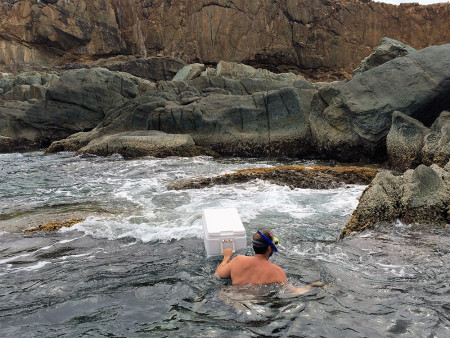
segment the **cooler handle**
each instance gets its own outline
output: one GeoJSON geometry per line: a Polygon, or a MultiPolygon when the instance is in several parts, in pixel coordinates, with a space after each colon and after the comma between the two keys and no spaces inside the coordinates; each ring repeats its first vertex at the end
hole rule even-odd
{"type": "Polygon", "coordinates": [[[224,243],[232,243],[233,254],[235,251],[235,244],[234,239],[224,239],[222,240],[221,241],[221,253],[224,249],[224,246],[223,248],[224,243]]]}

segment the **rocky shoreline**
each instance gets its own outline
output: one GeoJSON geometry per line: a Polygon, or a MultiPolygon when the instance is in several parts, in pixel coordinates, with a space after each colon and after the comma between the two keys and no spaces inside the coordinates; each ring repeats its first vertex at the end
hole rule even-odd
{"type": "MultiPolygon", "coordinates": [[[[57,67],[39,71],[0,75],[0,153],[47,147],[47,152],[74,151],[78,154],[94,154],[103,156],[118,153],[128,158],[144,156],[193,156],[202,155],[223,156],[313,158],[361,163],[380,163],[400,173],[408,169],[421,168],[432,165],[433,172],[448,165],[450,157],[450,43],[417,50],[391,39],[383,39],[371,55],[362,62],[351,79],[329,83],[313,82],[293,73],[276,73],[233,62],[220,61],[215,67],[197,63],[189,65],[180,60],[167,58],[116,58],[88,65],[78,64],[71,67],[57,67]]],[[[296,187],[330,187],[339,182],[325,175],[322,169],[314,171],[316,176],[308,178],[308,171],[287,169],[276,173],[241,172],[233,176],[191,182],[191,186],[205,186],[227,181],[259,178],[296,187]]],[[[374,210],[369,218],[355,213],[343,234],[348,234],[380,221],[400,217],[412,222],[448,222],[441,211],[433,212],[429,220],[423,217],[424,212],[405,212],[409,205],[394,203],[397,211],[386,217],[374,210]]],[[[378,181],[393,182],[386,174],[379,173],[372,184],[376,186],[378,181]]],[[[371,194],[365,193],[356,212],[365,213],[364,204],[371,194]]],[[[438,210],[448,209],[448,199],[441,201],[438,210]]],[[[418,206],[424,210],[434,210],[435,206],[418,206]]],[[[395,184],[402,188],[407,180],[395,184]]],[[[448,179],[442,185],[448,188],[448,179]]]]}

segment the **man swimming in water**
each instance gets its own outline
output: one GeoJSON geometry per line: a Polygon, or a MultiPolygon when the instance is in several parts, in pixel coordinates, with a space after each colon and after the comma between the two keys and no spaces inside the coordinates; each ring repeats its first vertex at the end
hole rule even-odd
{"type": "Polygon", "coordinates": [[[287,289],[290,293],[299,294],[303,293],[315,286],[324,286],[323,282],[315,282],[303,288],[297,288],[287,282],[287,277],[282,268],[270,262],[269,259],[273,253],[278,251],[276,247],[278,241],[269,230],[257,231],[253,236],[252,242],[255,255],[251,256],[238,255],[231,261],[233,253],[232,249],[223,249],[224,258],[216,270],[215,275],[221,278],[231,278],[233,285],[254,284],[261,284],[284,283],[287,289]]]}

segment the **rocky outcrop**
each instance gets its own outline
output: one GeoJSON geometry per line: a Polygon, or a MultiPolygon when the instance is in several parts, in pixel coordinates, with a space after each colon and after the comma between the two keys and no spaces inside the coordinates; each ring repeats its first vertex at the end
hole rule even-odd
{"type": "Polygon", "coordinates": [[[394,169],[400,171],[405,171],[406,169],[413,168],[422,163],[427,165],[436,164],[442,167],[450,160],[450,113],[444,110],[429,129],[420,122],[399,112],[394,112],[391,128],[387,136],[387,149],[390,165],[394,169]]]}
{"type": "Polygon", "coordinates": [[[413,223],[437,225],[444,225],[450,223],[450,161],[444,169],[434,164],[429,167],[420,164],[416,169],[410,169],[401,176],[395,176],[391,173],[386,171],[380,172],[360,197],[359,205],[352,215],[350,220],[341,233],[341,238],[358,232],[381,222],[392,222],[398,219],[406,223],[413,223]]]}
{"type": "MultiPolygon", "coordinates": [[[[58,146],[49,149],[77,150],[99,136],[134,130],[159,130],[167,133],[190,134],[197,145],[204,146],[224,155],[239,156],[317,156],[336,159],[342,161],[383,161],[387,159],[386,138],[391,126],[392,117],[395,111],[417,120],[428,128],[444,108],[450,107],[450,44],[431,47],[395,59],[357,75],[352,80],[325,84],[312,84],[300,76],[291,73],[274,74],[264,70],[257,70],[249,66],[220,61],[216,70],[209,67],[199,75],[190,75],[191,81],[160,81],[144,95],[129,100],[109,110],[105,118],[92,132],[76,135],[65,141],[58,142],[58,146]]],[[[404,166],[417,165],[412,159],[415,155],[403,152],[402,156],[409,156],[412,162],[404,166]]],[[[390,145],[397,142],[391,133],[390,145]]]]}
{"type": "Polygon", "coordinates": [[[90,154],[102,156],[108,156],[114,154],[119,154],[127,158],[134,158],[146,156],[160,157],[177,156],[196,156],[208,154],[206,150],[196,146],[192,138],[188,135],[172,134],[168,134],[158,131],[143,131],[127,132],[116,134],[103,136],[90,142],[76,153],[79,154],[90,154]]]}
{"type": "Polygon", "coordinates": [[[351,80],[331,83],[320,87],[311,104],[311,115],[310,120],[313,139],[317,142],[317,148],[320,153],[343,161],[348,160],[361,160],[365,158],[382,160],[386,153],[386,137],[391,125],[393,111],[399,111],[408,116],[415,118],[426,126],[430,126],[442,111],[450,107],[450,44],[445,45],[430,47],[387,62],[377,67],[354,76],[351,80]]]}
{"type": "Polygon", "coordinates": [[[436,120],[431,127],[430,132],[425,137],[424,142],[424,146],[422,152],[423,163],[430,166],[433,162],[443,167],[450,159],[450,111],[444,111],[436,120]]]}
{"type": "Polygon", "coordinates": [[[247,75],[252,77],[238,76],[235,71],[239,66],[222,62],[219,71],[220,75],[226,73],[226,77],[205,75],[186,82],[182,81],[159,82],[156,89],[116,107],[110,110],[104,120],[90,133],[80,133],[51,146],[47,151],[77,150],[99,136],[114,134],[120,132],[138,130],[159,130],[167,133],[191,135],[197,145],[206,147],[225,155],[253,156],[280,155],[297,156],[313,152],[311,145],[309,123],[309,109],[311,100],[316,90],[314,86],[298,75],[280,75],[253,70],[246,66],[247,75]],[[221,69],[230,70],[222,73],[221,69]]]}
{"type": "Polygon", "coordinates": [[[0,63],[9,66],[14,63],[33,62],[48,64],[55,62],[63,63],[88,57],[96,58],[100,56],[125,54],[146,57],[160,54],[178,57],[189,63],[198,62],[209,64],[227,60],[284,71],[292,69],[308,71],[313,69],[318,77],[325,71],[334,72],[331,76],[340,77],[350,72],[367,56],[383,37],[389,37],[401,41],[418,49],[433,45],[445,43],[450,41],[449,13],[450,5],[446,3],[424,6],[413,4],[403,4],[399,6],[369,1],[313,0],[270,1],[264,0],[250,2],[243,0],[191,1],[97,0],[56,1],[11,0],[0,3],[0,63]]]}
{"type": "Polygon", "coordinates": [[[210,177],[174,181],[168,185],[168,189],[173,189],[177,190],[186,189],[195,189],[211,187],[215,185],[229,184],[246,182],[257,179],[266,180],[273,184],[286,185],[292,189],[296,188],[311,189],[331,189],[341,187],[346,184],[360,184],[365,185],[370,183],[379,170],[370,168],[354,167],[334,167],[312,166],[279,166],[281,167],[261,168],[239,170],[233,173],[210,177]]]}
{"type": "Polygon", "coordinates": [[[380,44],[375,48],[371,54],[362,61],[358,68],[354,70],[353,74],[355,75],[371,69],[376,67],[386,62],[399,57],[404,56],[417,50],[399,41],[385,37],[381,39],[380,44]]]}
{"type": "Polygon", "coordinates": [[[386,140],[388,154],[391,168],[402,172],[410,168],[414,168],[421,163],[421,157],[424,140],[425,135],[429,132],[429,128],[425,127],[422,123],[400,112],[397,111],[393,113],[392,120],[392,124],[386,140]]]}
{"type": "Polygon", "coordinates": [[[154,88],[154,84],[125,73],[112,72],[101,68],[81,69],[64,72],[59,75],[51,74],[22,74],[16,77],[3,77],[3,88],[4,93],[0,102],[0,135],[12,139],[8,144],[12,144],[11,148],[2,150],[7,151],[45,147],[52,142],[66,137],[77,132],[91,130],[103,119],[107,111],[154,88]],[[42,95],[45,99],[31,96],[33,86],[42,88],[42,95]]]}

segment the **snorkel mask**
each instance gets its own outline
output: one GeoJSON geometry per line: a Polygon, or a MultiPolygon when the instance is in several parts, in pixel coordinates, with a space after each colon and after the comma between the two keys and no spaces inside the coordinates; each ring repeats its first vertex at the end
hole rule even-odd
{"type": "Polygon", "coordinates": [[[273,250],[273,252],[278,252],[276,245],[280,244],[279,243],[278,237],[277,239],[275,236],[273,242],[266,236],[260,231],[258,230],[257,232],[262,238],[265,242],[258,241],[256,240],[252,240],[253,245],[256,247],[262,247],[271,246],[273,250]]]}

